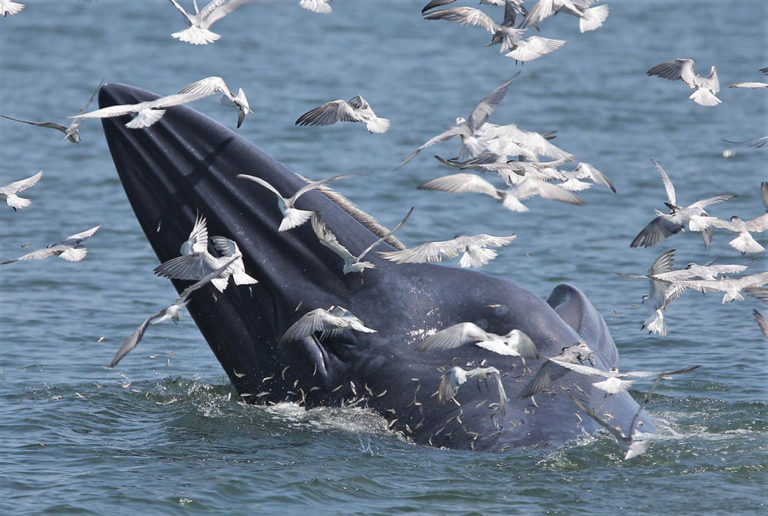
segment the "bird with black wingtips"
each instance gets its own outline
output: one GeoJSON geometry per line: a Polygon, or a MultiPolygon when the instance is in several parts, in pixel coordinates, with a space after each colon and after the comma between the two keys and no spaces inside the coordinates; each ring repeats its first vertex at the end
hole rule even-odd
{"type": "Polygon", "coordinates": [[[0,264],[10,264],[18,261],[37,260],[45,259],[52,256],[58,256],[66,261],[77,262],[83,260],[87,254],[87,249],[81,244],[86,240],[95,234],[101,226],[101,224],[87,230],[70,236],[61,241],[50,245],[42,249],[31,252],[15,259],[5,261],[0,264]]]}
{"type": "Polygon", "coordinates": [[[324,104],[304,113],[296,120],[295,125],[304,126],[322,126],[331,125],[341,121],[364,123],[368,131],[373,134],[381,134],[387,132],[391,124],[389,119],[378,117],[363,96],[358,95],[347,101],[341,99],[335,100],[324,104]]]}

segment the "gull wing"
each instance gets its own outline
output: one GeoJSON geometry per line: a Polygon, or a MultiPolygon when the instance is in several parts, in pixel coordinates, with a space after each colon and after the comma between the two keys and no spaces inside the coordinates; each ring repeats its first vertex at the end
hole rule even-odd
{"type": "Polygon", "coordinates": [[[655,159],[651,159],[651,160],[661,176],[667,196],[669,203],[677,207],[676,195],[674,187],[668,175],[661,166],[655,159]]]}
{"type": "Polygon", "coordinates": [[[28,260],[35,260],[44,259],[56,254],[56,250],[51,247],[47,247],[45,248],[28,253],[16,259],[8,260],[1,263],[2,264],[7,264],[12,263],[17,261],[28,260]]]}
{"type": "Polygon", "coordinates": [[[683,229],[683,225],[670,219],[668,215],[659,215],[646,225],[631,242],[630,247],[649,247],[654,245],[662,240],[679,232],[683,229]]]}
{"type": "Polygon", "coordinates": [[[469,322],[463,322],[444,329],[426,338],[416,349],[418,351],[428,351],[453,349],[472,342],[488,340],[487,339],[492,336],[473,323],[469,322]]]}
{"type": "Polygon", "coordinates": [[[311,225],[321,244],[330,249],[339,256],[346,262],[354,262],[358,260],[347,248],[340,243],[335,235],[326,225],[318,215],[314,213],[311,219],[311,225]]]}
{"type": "Polygon", "coordinates": [[[454,240],[463,247],[467,247],[471,245],[475,246],[484,247],[490,246],[494,247],[505,246],[516,240],[517,236],[514,234],[507,236],[502,236],[502,237],[484,234],[480,234],[472,236],[459,236],[454,240]]]}
{"type": "Polygon", "coordinates": [[[319,332],[336,329],[345,328],[350,325],[344,318],[330,314],[326,309],[318,308],[306,313],[295,322],[292,326],[288,328],[280,339],[279,344],[312,336],[315,332],[319,332]]]}
{"type": "Polygon", "coordinates": [[[734,194],[725,194],[714,197],[706,199],[700,200],[696,202],[689,206],[691,208],[704,208],[708,206],[721,203],[738,196],[734,194]]]}
{"type": "Polygon", "coordinates": [[[198,214],[193,227],[186,242],[181,247],[181,254],[202,253],[207,251],[209,238],[208,237],[207,223],[206,218],[198,214]]]}
{"type": "Polygon", "coordinates": [[[466,372],[459,367],[452,367],[442,375],[438,390],[438,403],[441,404],[449,400],[454,398],[458,391],[459,386],[466,382],[466,372]]]}
{"type": "Polygon", "coordinates": [[[520,200],[524,200],[534,196],[538,195],[546,199],[558,201],[575,205],[585,205],[584,201],[575,194],[559,186],[533,177],[527,176],[519,183],[511,188],[511,193],[520,200]]]}
{"type": "Polygon", "coordinates": [[[518,72],[483,98],[473,110],[469,117],[468,122],[469,129],[474,133],[486,122],[490,115],[504,98],[507,92],[508,86],[516,79],[520,72],[518,72]]]}
{"type": "Polygon", "coordinates": [[[222,274],[226,272],[229,267],[233,265],[236,260],[240,259],[239,255],[225,262],[224,264],[203,277],[195,283],[184,289],[178,297],[172,304],[184,305],[188,302],[189,298],[194,291],[198,290],[210,282],[214,279],[219,278],[222,274]]]}
{"type": "Polygon", "coordinates": [[[1,188],[0,189],[1,192],[8,194],[8,193],[13,194],[18,192],[23,191],[35,185],[41,178],[43,174],[42,170],[32,176],[26,178],[18,181],[13,182],[1,188]]]}
{"type": "Polygon", "coordinates": [[[497,199],[501,197],[497,188],[489,182],[478,175],[466,173],[460,173],[439,177],[429,181],[418,186],[418,189],[436,190],[453,193],[462,193],[469,192],[486,194],[497,199]]]}
{"type": "Polygon", "coordinates": [[[762,287],[747,287],[742,289],[749,295],[765,303],[768,303],[768,288],[762,287]]]}
{"type": "Polygon", "coordinates": [[[508,52],[505,56],[510,57],[518,61],[525,62],[533,60],[555,51],[564,46],[567,42],[566,40],[552,39],[533,35],[525,39],[520,40],[512,51],[508,52]]]}
{"type": "Polygon", "coordinates": [[[463,26],[470,25],[481,27],[492,34],[498,30],[498,25],[486,14],[482,11],[478,9],[470,7],[458,7],[439,10],[424,15],[424,19],[429,20],[443,20],[456,22],[463,26]]]}
{"type": "Polygon", "coordinates": [[[402,219],[400,223],[387,233],[373,243],[355,258],[358,261],[362,260],[364,256],[368,254],[371,250],[377,246],[396,232],[404,225],[411,215],[415,207],[411,207],[406,216],[402,219]]]}
{"type": "Polygon", "coordinates": [[[428,11],[437,7],[450,4],[455,2],[457,0],[432,0],[424,6],[421,11],[421,14],[425,14],[428,11]]]}
{"type": "Polygon", "coordinates": [[[763,335],[768,339],[768,321],[757,309],[753,309],[753,315],[758,326],[763,335]]]}
{"type": "Polygon", "coordinates": [[[141,340],[147,328],[152,321],[164,315],[165,310],[162,311],[150,316],[142,322],[139,326],[123,343],[114,356],[108,367],[113,368],[121,361],[123,357],[133,350],[141,340]]]}
{"type": "Polygon", "coordinates": [[[69,236],[64,240],[60,243],[65,245],[78,244],[83,241],[91,237],[100,229],[101,225],[97,225],[97,226],[76,234],[69,236]]]}
{"type": "Polygon", "coordinates": [[[416,247],[397,251],[381,252],[380,255],[389,260],[398,263],[411,263],[440,262],[443,256],[449,259],[456,257],[461,250],[454,240],[423,243],[416,247]]]}
{"type": "Polygon", "coordinates": [[[690,59],[678,59],[658,64],[647,71],[647,75],[656,75],[669,80],[676,80],[681,79],[691,88],[695,88],[697,79],[694,69],[694,62],[690,59]]]}
{"type": "Polygon", "coordinates": [[[78,114],[68,118],[104,118],[122,116],[137,112],[147,107],[147,102],[141,102],[143,103],[132,104],[116,105],[110,106],[89,112],[78,114]]]}
{"type": "Polygon", "coordinates": [[[463,125],[457,125],[432,138],[423,144],[407,156],[395,169],[398,170],[415,157],[419,152],[440,142],[445,141],[468,132],[467,128],[463,125]]]}
{"type": "Polygon", "coordinates": [[[179,93],[180,94],[203,97],[212,95],[218,93],[222,94],[231,99],[232,94],[225,82],[220,76],[210,76],[185,86],[179,93]]]}
{"type": "Polygon", "coordinates": [[[191,280],[199,280],[210,274],[213,270],[208,262],[200,252],[195,252],[179,256],[162,263],[153,270],[156,275],[170,279],[191,280]]]}
{"type": "Polygon", "coordinates": [[[279,197],[286,205],[288,200],[273,186],[268,182],[262,178],[246,174],[238,174],[237,177],[255,182],[261,185],[269,190],[279,197]]]}
{"type": "Polygon", "coordinates": [[[300,196],[309,191],[318,188],[331,181],[352,177],[352,174],[342,174],[338,175],[316,181],[311,181],[297,190],[289,200],[289,204],[293,205],[300,196]]]}
{"type": "Polygon", "coordinates": [[[308,111],[303,114],[295,121],[295,125],[305,126],[330,125],[339,121],[362,122],[361,118],[354,108],[346,101],[342,99],[338,99],[324,104],[308,111]]]}
{"type": "Polygon", "coordinates": [[[254,0],[213,0],[200,12],[201,22],[201,28],[207,29],[212,25],[237,9],[254,0]]]}
{"type": "Polygon", "coordinates": [[[587,163],[580,162],[573,171],[577,173],[576,177],[580,179],[588,179],[608,187],[615,193],[616,189],[609,179],[601,172],[599,170],[587,163]]]}
{"type": "Polygon", "coordinates": [[[762,232],[768,230],[768,213],[765,214],[745,222],[748,231],[753,232],[762,232]]]}
{"type": "Polygon", "coordinates": [[[538,393],[546,389],[555,381],[569,372],[569,369],[562,366],[560,361],[554,361],[548,358],[539,369],[534,377],[522,391],[518,398],[522,399],[533,396],[538,393]]]}
{"type": "Polygon", "coordinates": [[[65,126],[57,123],[51,122],[37,122],[20,119],[5,115],[0,115],[2,117],[10,120],[28,124],[31,125],[55,129],[62,132],[66,134],[68,128],[65,126]]]}

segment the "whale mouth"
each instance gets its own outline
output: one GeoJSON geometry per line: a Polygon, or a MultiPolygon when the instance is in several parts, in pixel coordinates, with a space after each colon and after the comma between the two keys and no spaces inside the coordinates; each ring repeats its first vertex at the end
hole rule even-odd
{"type": "MultiPolygon", "coordinates": [[[[618,353],[603,319],[580,292],[569,286],[557,287],[548,302],[511,282],[471,271],[430,264],[395,264],[372,252],[366,256],[376,267],[349,274],[343,273],[344,260],[320,243],[309,222],[285,232],[278,230],[283,216],[275,195],[259,184],[237,178],[240,173],[262,178],[284,195],[296,192],[306,181],[226,127],[185,106],[172,107],[152,126],[136,130],[125,126],[129,116],[101,120],[119,177],[139,222],[161,263],[178,256],[197,218],[206,217],[209,234],[233,240],[241,251],[245,272],[259,281],[252,285],[229,285],[223,293],[208,285],[193,293],[187,308],[236,389],[248,401],[262,403],[296,401],[308,406],[364,404],[388,418],[392,428],[425,445],[499,450],[509,446],[557,445],[597,426],[586,417],[579,418],[569,393],[579,392],[589,399],[590,408],[609,412],[618,421],[630,421],[638,407],[627,393],[606,397],[592,389],[590,381],[572,373],[557,380],[550,391],[537,398],[540,409],[518,396],[530,379],[517,357],[495,355],[474,346],[422,354],[416,348],[425,334],[463,321],[477,322],[500,336],[517,327],[533,339],[541,356],[555,356],[579,340],[587,343],[601,369],[618,365],[618,353]],[[347,309],[377,333],[360,333],[349,329],[329,340],[316,335],[282,346],[278,344],[283,333],[306,312],[335,305],[347,309]],[[487,369],[506,390],[506,397],[496,394],[494,379],[461,389],[454,402],[438,403],[441,377],[455,366],[487,369]],[[501,403],[512,416],[500,423],[501,403]]],[[[373,220],[333,193],[312,190],[298,198],[296,208],[316,212],[352,254],[360,253],[384,233],[373,220]]],[[[110,84],[100,88],[100,107],[153,100],[158,95],[126,85],[110,84]]],[[[396,250],[398,242],[384,243],[376,251],[396,250]]],[[[527,361],[530,367],[541,365],[545,358],[527,361]]],[[[179,291],[189,284],[172,280],[179,291]]],[[[643,431],[654,428],[647,419],[643,431]]]]}

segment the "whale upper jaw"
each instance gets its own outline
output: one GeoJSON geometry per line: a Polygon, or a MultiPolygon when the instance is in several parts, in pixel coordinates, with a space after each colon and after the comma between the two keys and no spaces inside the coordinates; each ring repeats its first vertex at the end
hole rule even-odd
{"type": "MultiPolygon", "coordinates": [[[[571,393],[626,428],[638,407],[627,393],[606,396],[581,375],[569,373],[533,401],[517,397],[533,375],[524,372],[519,358],[496,355],[473,346],[424,354],[414,351],[428,333],[467,320],[500,335],[519,328],[534,340],[542,356],[554,356],[581,339],[595,352],[596,365],[605,369],[618,366],[618,353],[603,319],[578,289],[560,285],[547,302],[511,282],[479,273],[431,264],[393,264],[373,252],[365,258],[376,265],[362,274],[343,274],[343,260],[319,243],[308,223],[290,231],[278,232],[282,215],[275,195],[258,184],[235,177],[243,173],[262,177],[285,195],[293,193],[306,182],[231,130],[185,106],[171,107],[157,123],[141,131],[125,128],[126,117],[102,120],[106,138],[125,191],[143,230],[161,262],[177,256],[199,213],[207,218],[209,234],[234,239],[242,253],[246,272],[258,280],[258,285],[230,286],[222,294],[208,286],[194,293],[187,308],[242,398],[261,403],[291,400],[310,406],[361,403],[384,415],[392,427],[419,443],[450,447],[495,450],[520,446],[559,445],[586,431],[593,432],[598,426],[572,404],[571,393]],[[308,310],[343,305],[377,333],[349,332],[322,342],[314,337],[281,346],[277,344],[284,331],[308,310]],[[439,405],[436,394],[443,370],[455,365],[466,367],[492,365],[501,371],[509,402],[506,419],[500,416],[491,382],[462,386],[453,402],[439,405]]],[[[379,238],[321,191],[310,191],[297,201],[298,208],[318,212],[328,226],[354,255],[379,238]]],[[[99,107],[153,100],[158,95],[126,85],[108,83],[99,92],[99,107]]],[[[653,431],[653,423],[643,416],[643,432],[653,431]]],[[[544,360],[527,361],[534,373],[544,360]]],[[[178,291],[188,282],[173,281],[178,291]]],[[[385,242],[377,250],[393,250],[385,242]]]]}

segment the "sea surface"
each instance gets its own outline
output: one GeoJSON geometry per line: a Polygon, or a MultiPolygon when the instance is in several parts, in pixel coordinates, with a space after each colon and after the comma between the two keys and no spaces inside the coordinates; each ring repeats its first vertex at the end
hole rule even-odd
{"type": "MultiPolygon", "coordinates": [[[[522,66],[499,54],[481,28],[421,19],[422,1],[337,0],[332,15],[315,15],[298,7],[298,0],[253,2],[213,26],[223,38],[207,47],[192,47],[168,36],[186,24],[168,1],[29,0],[23,13],[0,19],[0,113],[27,119],[68,123],[101,81],[126,83],[167,95],[204,76],[217,75],[247,93],[253,111],[238,132],[295,171],[315,179],[350,172],[358,177],[336,183],[337,189],[388,227],[397,223],[411,205],[417,209],[399,236],[406,245],[476,233],[519,235],[483,272],[513,280],[544,298],[561,281],[579,286],[605,317],[619,349],[623,370],[701,366],[699,370],[663,383],[648,408],[661,427],[657,440],[644,457],[624,462],[622,450],[609,434],[584,435],[558,449],[520,450],[500,454],[437,449],[416,445],[389,431],[383,418],[361,408],[306,410],[290,403],[263,408],[242,403],[191,318],[151,328],[137,349],[113,370],[105,367],[118,347],[143,319],[176,298],[172,285],[150,272],[158,263],[134,216],[119,181],[99,123],[85,120],[79,146],[62,140],[61,133],[0,119],[0,185],[44,171],[43,179],[28,193],[34,204],[18,213],[0,205],[0,259],[6,260],[101,223],[84,262],[70,263],[56,258],[0,266],[0,514],[83,513],[351,514],[355,513],[614,514],[618,511],[655,514],[765,514],[768,489],[768,345],[751,316],[753,307],[768,315],[768,307],[754,299],[722,305],[718,294],[687,293],[667,310],[668,337],[647,334],[641,328],[647,282],[622,279],[614,273],[643,273],[662,250],[677,248],[677,262],[751,263],[751,272],[768,270],[765,253],[750,262],[726,244],[734,236],[718,231],[708,252],[697,234],[681,233],[649,249],[630,249],[630,240],[663,207],[664,189],[650,158],[658,160],[670,175],[682,204],[728,192],[739,196],[710,210],[714,216],[752,218],[764,213],[758,184],[768,179],[768,150],[724,142],[768,135],[768,91],[728,89],[731,82],[766,80],[757,69],[768,66],[768,3],[763,0],[612,1],[604,27],[581,35],[575,18],[560,14],[541,23],[542,35],[569,40],[561,50],[522,66]],[[451,172],[431,155],[455,156],[456,142],[436,144],[397,172],[393,168],[416,147],[469,113],[483,96],[520,70],[521,74],[489,121],[541,132],[557,130],[556,144],[603,171],[615,183],[617,194],[600,185],[582,193],[583,208],[533,198],[528,214],[509,213],[487,196],[418,191],[421,182],[451,172]],[[298,115],[326,101],[361,94],[393,125],[385,135],[371,135],[359,124],[297,128],[298,115]],[[722,104],[711,109],[694,104],[684,83],[645,76],[650,66],[678,57],[693,58],[700,75],[717,65],[722,104]]],[[[237,115],[212,97],[192,106],[233,128],[237,115]]],[[[631,393],[640,400],[649,383],[638,382],[631,393]]],[[[485,6],[486,12],[501,20],[501,9],[485,6]]],[[[768,232],[757,237],[767,247],[768,232]]]]}

